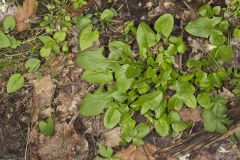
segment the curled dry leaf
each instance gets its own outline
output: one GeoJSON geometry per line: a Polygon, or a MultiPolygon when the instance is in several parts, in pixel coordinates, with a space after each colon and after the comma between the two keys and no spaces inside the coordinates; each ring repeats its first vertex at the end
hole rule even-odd
{"type": "Polygon", "coordinates": [[[145,144],[145,145],[138,147],[131,145],[127,148],[122,150],[122,151],[116,153],[114,156],[119,158],[121,160],[153,160],[157,159],[152,155],[157,151],[157,148],[153,145],[149,144],[145,144]]]}
{"type": "Polygon", "coordinates": [[[201,109],[197,108],[192,109],[188,108],[184,108],[179,111],[180,118],[181,116],[182,121],[186,122],[190,122],[191,121],[195,123],[200,121],[202,120],[201,115],[202,112],[201,109]]]}
{"type": "Polygon", "coordinates": [[[30,17],[34,15],[36,13],[38,4],[36,0],[25,0],[23,3],[23,7],[19,9],[17,13],[16,12],[15,16],[17,23],[17,31],[21,32],[29,28],[29,21],[30,17]]]}

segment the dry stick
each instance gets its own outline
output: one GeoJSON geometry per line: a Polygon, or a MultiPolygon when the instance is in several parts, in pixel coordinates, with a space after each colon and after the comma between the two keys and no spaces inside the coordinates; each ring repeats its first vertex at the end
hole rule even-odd
{"type": "Polygon", "coordinates": [[[240,132],[240,125],[235,128],[222,135],[218,138],[209,143],[202,148],[204,148],[208,147],[214,143],[216,142],[224,139],[237,132],[240,132]]]}

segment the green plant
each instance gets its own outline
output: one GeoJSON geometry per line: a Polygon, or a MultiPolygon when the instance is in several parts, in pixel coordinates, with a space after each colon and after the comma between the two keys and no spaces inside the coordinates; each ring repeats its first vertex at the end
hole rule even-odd
{"type": "Polygon", "coordinates": [[[42,121],[44,120],[39,121],[39,127],[40,133],[41,133],[46,136],[51,136],[53,134],[55,125],[53,118],[48,118],[47,121],[42,121]]]}
{"type": "Polygon", "coordinates": [[[65,41],[64,43],[65,38],[66,40],[66,32],[60,30],[54,33],[53,38],[49,36],[44,36],[42,35],[38,37],[44,45],[40,50],[40,55],[45,58],[49,57],[51,53],[59,54],[61,50],[64,52],[68,51],[68,48],[65,41]]]}
{"type": "Polygon", "coordinates": [[[103,56],[103,48],[86,50],[82,51],[77,57],[77,62],[85,71],[82,78],[91,83],[101,83],[99,89],[95,93],[86,95],[81,105],[80,111],[81,115],[90,116],[101,114],[105,111],[104,124],[106,128],[112,128],[119,124],[122,128],[122,139],[123,143],[127,143],[131,142],[136,145],[143,145],[143,138],[149,133],[151,125],[155,125],[157,130],[161,134],[158,124],[162,124],[163,117],[168,117],[167,124],[166,135],[176,136],[180,132],[189,127],[189,125],[181,121],[177,113],[172,111],[176,104],[171,101],[173,107],[167,108],[167,102],[165,98],[167,90],[169,86],[175,86],[176,96],[182,105],[177,107],[182,107],[184,103],[191,107],[196,107],[195,90],[188,80],[181,82],[177,80],[179,76],[180,72],[174,69],[174,57],[177,53],[184,54],[186,47],[181,37],[169,36],[173,28],[169,29],[162,29],[170,24],[173,25],[173,17],[167,13],[158,19],[154,27],[158,33],[154,32],[147,24],[143,23],[139,24],[136,35],[139,46],[140,54],[141,59],[135,59],[136,55],[131,51],[131,47],[126,43],[121,41],[110,41],[109,46],[110,53],[107,58],[103,56]],[[137,112],[139,112],[149,120],[149,122],[137,124],[131,115],[137,112]],[[159,48],[159,53],[153,54],[151,49],[161,43],[163,46],[159,48]],[[170,21],[166,20],[166,17],[172,17],[170,21]],[[103,88],[101,84],[105,84],[108,88],[103,88]],[[162,26],[163,22],[166,26],[162,26]]]}
{"type": "Polygon", "coordinates": [[[73,8],[76,9],[77,9],[85,5],[87,5],[87,1],[85,0],[71,0],[72,2],[73,8]]]}
{"type": "Polygon", "coordinates": [[[238,27],[235,27],[233,34],[233,37],[236,38],[240,38],[240,26],[236,26],[238,27]]]}
{"type": "Polygon", "coordinates": [[[20,74],[17,73],[12,75],[11,76],[8,81],[7,86],[7,93],[11,93],[15,92],[23,87],[24,83],[24,77],[20,74]]]}
{"type": "MultiPolygon", "coordinates": [[[[139,53],[134,53],[131,48],[127,43],[120,41],[112,41],[108,43],[109,54],[106,58],[103,53],[103,48],[83,50],[77,57],[76,62],[85,70],[83,74],[83,79],[91,83],[99,84],[98,90],[94,93],[87,94],[82,103],[80,109],[80,114],[87,116],[92,116],[104,113],[104,124],[106,128],[112,128],[117,125],[121,126],[121,135],[123,143],[132,143],[136,145],[143,145],[143,139],[150,131],[152,125],[160,136],[176,136],[181,132],[190,127],[190,123],[182,122],[180,117],[176,111],[180,110],[184,106],[191,108],[196,108],[198,104],[204,108],[203,116],[205,131],[225,133],[231,121],[227,117],[226,113],[227,109],[225,100],[214,93],[215,89],[222,87],[223,82],[227,80],[225,70],[221,68],[216,69],[212,68],[211,73],[204,72],[201,68],[203,65],[212,66],[212,64],[218,65],[231,61],[233,57],[233,51],[232,47],[226,44],[226,34],[229,26],[228,21],[222,19],[222,17],[214,17],[220,14],[221,8],[217,6],[213,8],[207,4],[199,9],[200,17],[188,23],[185,28],[187,32],[197,37],[208,38],[210,43],[215,46],[207,59],[197,60],[189,58],[187,62],[187,72],[181,69],[176,67],[175,57],[184,54],[187,49],[182,37],[178,36],[171,36],[174,26],[174,17],[170,14],[165,14],[158,18],[154,25],[154,30],[145,23],[141,22],[137,28],[136,32],[136,37],[139,47],[139,53]],[[133,119],[134,115],[139,113],[147,119],[147,122],[138,123],[133,119]],[[166,94],[170,90],[174,93],[170,97],[166,94]]],[[[131,22],[124,31],[128,34],[133,26],[131,22]]]]}
{"type": "Polygon", "coordinates": [[[99,151],[98,149],[100,156],[97,157],[96,160],[119,160],[119,158],[113,157],[113,152],[112,148],[103,146],[100,145],[99,147],[99,151]]]}
{"type": "Polygon", "coordinates": [[[111,8],[112,9],[106,9],[101,13],[100,20],[106,22],[110,22],[116,15],[117,17],[117,13],[115,9],[111,8]]]}
{"type": "Polygon", "coordinates": [[[89,26],[84,28],[81,33],[80,36],[79,42],[80,44],[80,49],[83,50],[88,49],[86,48],[92,47],[93,43],[98,40],[99,36],[99,32],[96,30],[92,31],[92,27],[90,24],[89,26]]]}
{"type": "Polygon", "coordinates": [[[240,15],[240,0],[231,0],[227,7],[228,12],[229,12],[232,16],[237,17],[240,15]]]}

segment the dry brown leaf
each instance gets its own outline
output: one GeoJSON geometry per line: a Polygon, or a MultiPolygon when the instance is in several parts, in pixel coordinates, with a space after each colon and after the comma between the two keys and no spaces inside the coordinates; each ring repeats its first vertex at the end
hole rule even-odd
{"type": "Polygon", "coordinates": [[[56,85],[53,83],[51,78],[50,75],[48,75],[39,80],[34,80],[33,83],[34,87],[33,100],[33,108],[32,123],[38,121],[38,117],[40,112],[42,111],[42,107],[50,107],[52,103],[53,98],[55,91],[56,85]]]}
{"type": "Polygon", "coordinates": [[[51,137],[46,137],[42,136],[38,137],[40,138],[39,143],[37,147],[38,149],[37,153],[40,159],[49,160],[54,160],[52,159],[61,160],[84,160],[88,159],[89,149],[88,143],[86,139],[84,137],[80,136],[76,133],[72,124],[70,124],[70,125],[65,122],[63,123],[56,124],[55,129],[56,133],[55,135],[51,137]]]}
{"type": "Polygon", "coordinates": [[[193,109],[186,108],[182,108],[179,112],[179,114],[181,118],[182,121],[187,122],[191,121],[195,123],[202,120],[201,115],[202,112],[201,109],[197,108],[193,109]]]}
{"type": "Polygon", "coordinates": [[[121,136],[121,128],[119,127],[117,127],[103,134],[103,140],[102,144],[105,146],[112,147],[118,146],[120,144],[121,136]]]}
{"type": "Polygon", "coordinates": [[[219,93],[219,95],[229,100],[233,99],[235,96],[232,92],[227,89],[228,88],[223,87],[223,91],[219,93]]]}
{"type": "Polygon", "coordinates": [[[17,13],[16,12],[15,16],[17,23],[17,31],[19,31],[20,32],[25,30],[29,28],[30,27],[29,24],[29,18],[35,14],[36,13],[38,4],[36,0],[25,0],[23,3],[23,7],[19,9],[17,13]]]}
{"type": "Polygon", "coordinates": [[[157,159],[152,155],[157,151],[157,148],[153,145],[149,144],[145,144],[145,145],[138,147],[131,145],[127,148],[122,150],[122,151],[116,153],[114,156],[119,158],[121,160],[153,160],[157,159]]]}

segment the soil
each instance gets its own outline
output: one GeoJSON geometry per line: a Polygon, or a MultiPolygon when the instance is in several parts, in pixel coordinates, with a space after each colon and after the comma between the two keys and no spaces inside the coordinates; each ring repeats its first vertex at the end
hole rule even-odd
{"type": "MultiPolygon", "coordinates": [[[[51,139],[43,138],[38,134],[34,135],[34,131],[36,131],[36,124],[32,123],[33,111],[35,106],[33,105],[34,99],[34,91],[32,79],[28,77],[29,81],[21,91],[11,94],[6,94],[6,85],[8,77],[16,68],[7,69],[0,72],[0,159],[3,160],[40,159],[38,160],[51,159],[48,154],[61,157],[56,159],[77,159],[90,160],[95,158],[97,154],[97,145],[102,142],[102,137],[107,130],[103,127],[103,116],[91,117],[82,117],[78,115],[59,110],[60,106],[65,103],[70,104],[74,101],[78,107],[86,93],[93,91],[96,87],[88,84],[81,79],[82,70],[74,63],[75,53],[69,55],[54,61],[54,63],[46,67],[43,71],[45,75],[50,74],[54,69],[54,73],[52,81],[56,84],[56,88],[53,94],[52,105],[60,129],[56,134],[56,141],[60,137],[64,137],[66,130],[69,139],[77,140],[73,150],[68,148],[73,142],[63,141],[63,147],[67,147],[66,154],[58,155],[56,150],[48,152],[44,145],[48,143],[54,143],[51,139]],[[58,99],[63,94],[65,99],[58,99]],[[72,127],[71,131],[67,130],[72,127]],[[35,139],[31,137],[33,134],[35,139]],[[66,155],[70,157],[63,157],[66,155]]],[[[117,0],[111,4],[104,1],[97,2],[92,0],[91,4],[96,6],[96,8],[89,6],[80,12],[88,12],[93,13],[104,10],[106,8],[112,7],[118,10],[119,14],[117,18],[113,20],[112,25],[116,27],[114,29],[107,25],[106,28],[101,34],[100,45],[107,46],[109,39],[122,39],[122,34],[115,29],[122,30],[126,22],[133,21],[137,24],[142,21],[147,23],[152,26],[157,17],[164,13],[172,13],[176,18],[176,27],[174,29],[174,34],[181,34],[183,31],[182,26],[195,17],[195,12],[206,0],[196,0],[188,2],[184,0],[117,0]]],[[[236,160],[240,159],[240,154],[239,147],[227,138],[218,140],[207,148],[200,150],[194,150],[189,158],[192,160],[236,160]]],[[[194,127],[184,132],[179,140],[167,137],[159,137],[157,133],[153,131],[145,138],[145,142],[154,145],[158,148],[157,159],[171,159],[170,155],[160,157],[161,151],[170,146],[178,146],[175,144],[181,144],[185,139],[202,133],[203,129],[202,123],[196,123],[194,127]]],[[[20,34],[16,34],[18,38],[23,39],[27,37],[28,31],[20,34]]],[[[216,0],[212,2],[218,5],[225,6],[224,2],[220,0],[216,0]]],[[[37,14],[45,12],[45,8],[40,4],[37,14]]],[[[190,52],[182,58],[184,64],[186,59],[191,54],[190,52]]],[[[121,150],[127,146],[115,147],[115,151],[121,150]]],[[[133,49],[137,49],[136,41],[132,41],[133,49]]],[[[189,42],[188,35],[184,35],[184,39],[189,42]]],[[[26,60],[26,56],[21,57],[21,61],[26,60]]],[[[176,150],[184,150],[182,145],[180,149],[176,147],[176,150]]],[[[28,50],[29,45],[24,48],[19,49],[28,50]]],[[[23,70],[20,64],[17,69],[23,70]]],[[[237,100],[235,106],[238,106],[239,100],[237,100]]],[[[217,137],[220,135],[213,135],[213,139],[217,137]]],[[[60,146],[50,146],[55,149],[60,146]]],[[[39,115],[39,117],[44,118],[44,115],[39,115]]],[[[202,139],[205,140],[208,134],[202,139]]],[[[137,117],[141,122],[141,117],[137,117]]],[[[78,15],[78,12],[73,13],[78,15]]],[[[194,144],[197,142],[191,142],[194,144]]]]}

